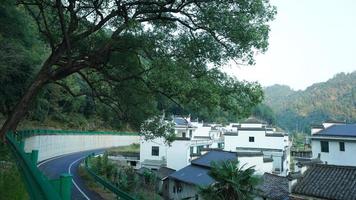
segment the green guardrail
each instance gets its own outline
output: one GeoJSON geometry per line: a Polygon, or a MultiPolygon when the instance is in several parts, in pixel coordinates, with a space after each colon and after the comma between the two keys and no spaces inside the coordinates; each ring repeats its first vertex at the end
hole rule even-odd
{"type": "Polygon", "coordinates": [[[85,164],[85,168],[89,174],[93,177],[95,181],[99,183],[104,187],[113,193],[116,194],[118,199],[127,200],[136,200],[135,198],[131,196],[127,193],[123,191],[116,187],[108,181],[101,177],[96,174],[95,173],[95,172],[91,170],[89,165],[88,164],[88,159],[94,155],[95,154],[93,154],[86,157],[84,162],[85,164]]]}
{"type": "Polygon", "coordinates": [[[40,129],[36,129],[34,130],[23,130],[18,132],[19,136],[22,138],[24,138],[39,135],[114,135],[133,136],[137,136],[140,134],[136,132],[123,132],[103,131],[90,131],[70,130],[56,130],[40,129]]]}
{"type": "Polygon", "coordinates": [[[26,186],[29,195],[32,200],[71,200],[72,176],[68,174],[62,174],[59,179],[49,180],[37,167],[38,154],[38,150],[34,150],[30,153],[26,153],[24,150],[24,143],[21,138],[20,134],[16,134],[9,132],[6,136],[7,142],[11,150],[15,157],[16,163],[22,176],[26,186]]]}

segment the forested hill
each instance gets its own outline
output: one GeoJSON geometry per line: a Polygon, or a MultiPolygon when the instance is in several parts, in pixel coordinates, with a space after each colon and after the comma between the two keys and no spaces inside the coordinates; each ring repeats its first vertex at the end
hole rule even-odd
{"type": "Polygon", "coordinates": [[[340,73],[336,75],[331,79],[325,82],[314,84],[306,89],[304,90],[295,91],[284,85],[275,85],[265,88],[265,104],[272,108],[276,116],[276,121],[277,125],[288,131],[294,131],[309,132],[310,124],[319,123],[325,120],[330,119],[340,120],[350,122],[356,122],[356,71],[347,74],[343,73],[340,73]]]}

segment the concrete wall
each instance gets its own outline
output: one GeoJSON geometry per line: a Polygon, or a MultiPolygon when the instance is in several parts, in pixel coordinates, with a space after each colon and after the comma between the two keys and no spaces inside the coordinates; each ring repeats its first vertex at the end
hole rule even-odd
{"type": "Polygon", "coordinates": [[[321,157],[320,156],[321,161],[326,162],[329,164],[337,165],[356,166],[356,159],[355,155],[356,149],[356,141],[331,140],[322,140],[324,141],[328,141],[329,143],[329,151],[328,153],[324,152],[321,152],[320,140],[317,140],[313,139],[311,143],[312,147],[312,151],[313,157],[314,158],[318,157],[319,152],[321,157]],[[344,142],[345,144],[345,151],[340,151],[339,146],[339,142],[344,142]]]}
{"type": "Polygon", "coordinates": [[[117,146],[124,146],[129,145],[133,143],[139,143],[139,136],[110,135],[38,135],[36,136],[32,136],[25,139],[25,152],[30,152],[33,150],[39,150],[39,156],[38,161],[41,161],[50,158],[66,154],[71,153],[88,150],[104,148],[112,147],[117,146]]]}

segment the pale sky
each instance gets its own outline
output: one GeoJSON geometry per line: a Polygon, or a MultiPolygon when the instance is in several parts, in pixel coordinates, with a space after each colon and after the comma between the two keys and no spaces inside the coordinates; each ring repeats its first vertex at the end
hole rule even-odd
{"type": "Polygon", "coordinates": [[[271,22],[271,29],[269,41],[269,48],[267,52],[256,56],[256,66],[250,66],[228,67],[227,72],[241,80],[257,81],[264,86],[279,84],[289,85],[292,89],[304,89],[314,83],[325,81],[333,77],[336,73],[343,72],[351,72],[356,70],[356,0],[271,0],[271,3],[277,7],[277,14],[274,21],[271,22]]]}

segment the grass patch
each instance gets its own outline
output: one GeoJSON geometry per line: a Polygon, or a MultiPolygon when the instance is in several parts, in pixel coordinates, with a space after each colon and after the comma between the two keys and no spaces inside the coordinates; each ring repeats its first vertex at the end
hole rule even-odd
{"type": "Polygon", "coordinates": [[[140,144],[135,143],[127,146],[114,147],[107,150],[108,154],[111,155],[118,155],[122,153],[139,153],[140,151],[140,144]]]}
{"type": "Polygon", "coordinates": [[[10,151],[10,150],[6,144],[0,143],[0,199],[7,200],[25,200],[29,199],[28,193],[27,193],[25,185],[20,174],[10,151]]]}

